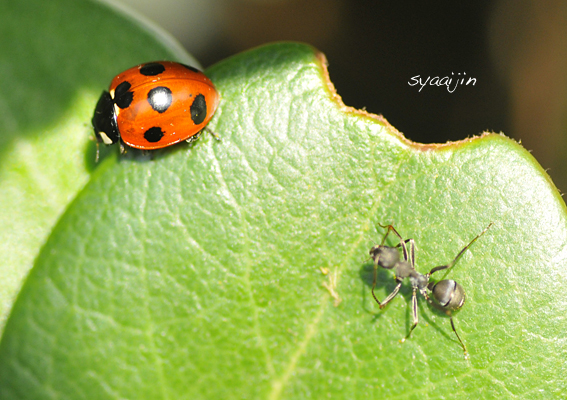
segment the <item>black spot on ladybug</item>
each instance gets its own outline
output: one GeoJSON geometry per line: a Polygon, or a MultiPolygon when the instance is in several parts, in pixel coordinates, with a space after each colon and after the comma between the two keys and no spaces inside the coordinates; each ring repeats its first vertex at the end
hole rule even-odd
{"type": "Polygon", "coordinates": [[[149,129],[144,133],[144,138],[149,142],[154,143],[158,142],[163,138],[164,134],[160,127],[153,127],[149,129]]]}
{"type": "Polygon", "coordinates": [[[165,66],[159,63],[148,63],[141,67],[139,71],[142,75],[147,76],[155,76],[160,74],[164,72],[165,70],[165,66]]]}
{"type": "Polygon", "coordinates": [[[126,81],[124,81],[117,86],[114,93],[114,102],[119,108],[124,109],[130,106],[133,100],[133,93],[128,90],[132,87],[130,83],[126,81]]]}
{"type": "Polygon", "coordinates": [[[119,97],[127,93],[131,87],[131,84],[127,81],[125,81],[121,83],[115,88],[115,97],[119,97]]]}
{"type": "Polygon", "coordinates": [[[205,120],[207,114],[207,110],[206,101],[204,95],[200,94],[195,97],[195,98],[190,108],[191,116],[192,121],[197,125],[201,123],[205,120]]]}
{"type": "Polygon", "coordinates": [[[195,68],[185,64],[179,64],[190,70],[194,72],[201,72],[201,71],[195,68]]]}
{"type": "Polygon", "coordinates": [[[150,105],[153,109],[159,113],[165,112],[170,106],[172,102],[172,93],[170,89],[163,86],[159,86],[152,89],[148,92],[147,99],[150,105]]]}

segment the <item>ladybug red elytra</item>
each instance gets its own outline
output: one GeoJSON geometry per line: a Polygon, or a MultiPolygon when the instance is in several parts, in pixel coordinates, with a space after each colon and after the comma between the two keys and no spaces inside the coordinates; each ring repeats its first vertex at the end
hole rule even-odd
{"type": "Polygon", "coordinates": [[[122,152],[124,144],[137,149],[148,150],[163,148],[193,137],[205,127],[215,113],[220,97],[212,82],[199,70],[179,63],[167,61],[157,61],[138,65],[119,74],[112,80],[108,91],[103,92],[97,104],[92,121],[97,141],[109,145],[120,142],[122,152]]]}

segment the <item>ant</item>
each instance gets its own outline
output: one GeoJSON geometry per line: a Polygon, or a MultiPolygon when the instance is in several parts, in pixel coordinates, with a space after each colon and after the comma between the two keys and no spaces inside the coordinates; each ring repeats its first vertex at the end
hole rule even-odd
{"type": "Polygon", "coordinates": [[[374,276],[372,288],[372,295],[382,310],[398,293],[405,278],[409,278],[412,289],[412,307],[413,323],[407,336],[400,341],[403,342],[408,339],[418,323],[417,290],[419,291],[431,305],[447,314],[451,322],[451,326],[461,345],[466,358],[468,358],[467,349],[456,330],[452,316],[452,312],[458,310],[463,307],[466,297],[463,287],[454,280],[442,280],[436,283],[431,279],[431,275],[438,271],[451,269],[459,260],[465,251],[494,224],[490,223],[486,228],[461,250],[455,258],[449,264],[435,267],[428,273],[424,275],[415,270],[415,239],[404,240],[392,225],[379,226],[388,229],[380,245],[372,247],[369,253],[374,262],[374,276]],[[389,269],[394,269],[397,284],[393,291],[380,303],[374,292],[376,285],[378,267],[389,269]],[[394,247],[384,245],[386,238],[392,232],[400,239],[400,243],[394,247]],[[402,250],[404,260],[400,260],[399,246],[402,250]],[[429,296],[426,289],[430,291],[434,301],[429,296]]]}

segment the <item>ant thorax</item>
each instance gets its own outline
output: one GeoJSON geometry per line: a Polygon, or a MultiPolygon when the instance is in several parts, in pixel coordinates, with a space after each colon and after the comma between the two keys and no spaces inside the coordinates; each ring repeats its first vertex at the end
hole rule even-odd
{"type": "Polygon", "coordinates": [[[400,261],[396,263],[395,268],[395,275],[397,280],[400,281],[413,275],[414,269],[409,262],[405,261],[400,261]]]}
{"type": "Polygon", "coordinates": [[[406,278],[409,278],[411,286],[419,289],[420,290],[424,290],[427,286],[429,280],[427,276],[419,273],[415,269],[409,262],[405,261],[399,261],[396,265],[395,273],[397,281],[401,281],[406,278]]]}
{"type": "Polygon", "coordinates": [[[410,285],[411,284],[413,288],[417,288],[421,291],[425,290],[427,287],[429,282],[429,278],[425,275],[419,273],[414,270],[413,269],[413,273],[409,276],[410,285]]]}

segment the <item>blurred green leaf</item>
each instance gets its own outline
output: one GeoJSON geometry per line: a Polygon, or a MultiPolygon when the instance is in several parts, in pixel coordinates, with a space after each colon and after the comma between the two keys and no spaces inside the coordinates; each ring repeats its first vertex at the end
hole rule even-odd
{"type": "MultiPolygon", "coordinates": [[[[210,127],[223,138],[219,143],[207,135],[193,145],[182,144],[156,153],[151,161],[130,152],[127,157],[106,156],[51,232],[12,311],[0,347],[0,399],[84,399],[123,398],[141,399],[342,398],[349,399],[420,398],[552,398],[564,395],[566,288],[566,206],[545,174],[529,153],[508,138],[494,134],[442,146],[410,144],[381,118],[348,109],[336,99],[327,82],[323,58],[307,45],[284,43],[262,47],[224,61],[207,71],[223,98],[210,127]],[[467,292],[467,303],[454,320],[471,356],[465,360],[447,319],[420,300],[420,324],[405,344],[399,344],[411,325],[409,286],[382,312],[371,299],[372,265],[366,260],[370,247],[381,240],[384,231],[377,224],[393,223],[403,236],[417,240],[417,269],[422,272],[449,261],[491,221],[495,225],[467,251],[448,277],[458,280],[467,292]]],[[[383,298],[395,287],[391,272],[380,270],[377,294],[383,298]]],[[[85,109],[77,112],[87,122],[97,97],[93,95],[85,109]]],[[[86,158],[84,146],[73,150],[86,158]]],[[[79,133],[88,136],[87,126],[79,133]]]]}

